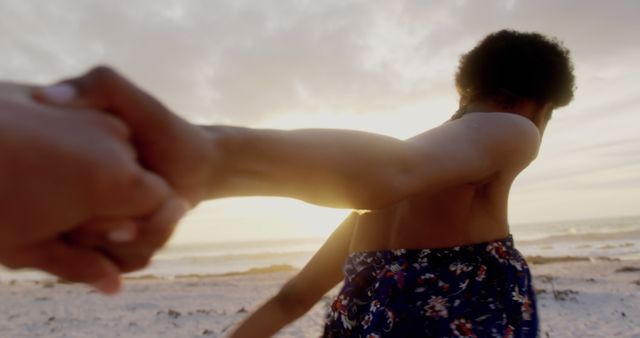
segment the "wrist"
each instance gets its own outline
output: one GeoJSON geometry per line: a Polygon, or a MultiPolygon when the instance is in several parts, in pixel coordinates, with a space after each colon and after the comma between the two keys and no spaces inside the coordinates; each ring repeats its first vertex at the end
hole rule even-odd
{"type": "Polygon", "coordinates": [[[222,186],[233,172],[232,166],[233,164],[233,154],[237,151],[240,138],[240,128],[216,125],[214,126],[200,126],[207,133],[207,141],[209,145],[206,160],[208,169],[206,187],[206,195],[205,199],[210,199],[219,197],[222,186]]]}

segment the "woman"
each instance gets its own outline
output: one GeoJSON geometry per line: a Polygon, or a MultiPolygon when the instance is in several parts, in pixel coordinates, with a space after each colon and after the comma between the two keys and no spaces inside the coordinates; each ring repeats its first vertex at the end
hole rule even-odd
{"type": "Polygon", "coordinates": [[[233,338],[270,336],[306,312],[328,291],[344,279],[343,287],[330,307],[323,337],[536,337],[538,329],[535,296],[526,262],[513,245],[507,223],[507,197],[512,181],[537,155],[539,142],[553,109],[567,104],[572,98],[573,82],[572,67],[565,49],[539,35],[502,31],[486,37],[477,47],[462,57],[456,81],[460,96],[460,109],[448,123],[424,134],[442,134],[442,148],[465,159],[444,158],[433,166],[466,166],[492,167],[476,177],[470,171],[455,180],[444,175],[439,178],[441,185],[436,189],[425,189],[390,207],[361,214],[353,213],[343,222],[305,267],[274,296],[245,320],[232,335],[233,338]],[[463,128],[468,135],[457,134],[459,138],[480,135],[474,142],[489,143],[475,148],[476,154],[465,153],[463,148],[454,149],[454,133],[445,128],[464,122],[473,127],[463,128]],[[448,177],[450,184],[443,183],[448,177]]]}

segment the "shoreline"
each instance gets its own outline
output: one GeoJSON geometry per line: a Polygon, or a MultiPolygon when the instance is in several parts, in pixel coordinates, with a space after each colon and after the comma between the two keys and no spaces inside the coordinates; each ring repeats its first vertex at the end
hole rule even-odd
{"type": "MultiPolygon", "coordinates": [[[[223,337],[250,312],[275,293],[297,271],[282,265],[283,271],[253,270],[250,274],[195,275],[172,279],[150,278],[127,279],[122,293],[113,297],[102,296],[84,285],[37,281],[0,282],[0,299],[4,300],[0,312],[0,331],[9,337],[223,337]]],[[[560,257],[530,264],[537,293],[541,327],[540,337],[619,337],[640,338],[640,260],[621,261],[617,260],[588,260],[560,257]]],[[[326,295],[304,316],[284,329],[277,337],[308,338],[320,336],[326,311],[338,290],[334,289],[326,295]]]]}
{"type": "MultiPolygon", "coordinates": [[[[240,271],[233,271],[221,273],[191,273],[168,276],[163,276],[149,273],[139,272],[129,275],[125,275],[121,278],[125,281],[176,280],[194,280],[233,276],[249,276],[283,272],[296,273],[301,269],[289,264],[274,264],[266,266],[255,267],[240,271]]],[[[633,262],[637,260],[626,260],[604,256],[589,257],[568,255],[558,256],[528,255],[524,258],[530,266],[549,264],[575,262],[633,262]]],[[[43,275],[35,278],[16,278],[0,279],[0,285],[28,282],[46,283],[73,284],[56,277],[48,275],[43,275]]]]}

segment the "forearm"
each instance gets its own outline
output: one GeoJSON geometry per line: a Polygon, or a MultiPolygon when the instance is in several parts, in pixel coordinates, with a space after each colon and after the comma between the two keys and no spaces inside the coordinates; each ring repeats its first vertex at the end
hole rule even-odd
{"type": "Polygon", "coordinates": [[[280,303],[277,296],[275,296],[244,320],[230,336],[230,338],[252,338],[271,337],[281,329],[298,318],[303,315],[306,311],[294,311],[284,308],[284,304],[280,303]]]}
{"type": "Polygon", "coordinates": [[[325,206],[362,209],[375,209],[394,203],[402,193],[400,184],[410,159],[409,149],[403,141],[385,136],[355,131],[310,129],[287,131],[224,127],[207,127],[219,157],[216,162],[225,164],[223,169],[216,168],[211,198],[235,196],[258,195],[290,197],[325,206]]]}
{"type": "Polygon", "coordinates": [[[351,213],[332,234],[318,251],[300,272],[285,284],[278,293],[246,319],[242,323],[231,336],[232,338],[255,337],[269,337],[304,314],[328,291],[343,279],[342,265],[348,254],[351,239],[357,220],[357,213],[351,213]]]}

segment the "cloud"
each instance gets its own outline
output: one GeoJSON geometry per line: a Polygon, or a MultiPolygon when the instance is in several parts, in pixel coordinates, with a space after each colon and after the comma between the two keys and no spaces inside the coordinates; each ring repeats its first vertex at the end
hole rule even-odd
{"type": "MultiPolygon", "coordinates": [[[[632,0],[609,2],[596,0],[395,1],[280,0],[202,1],[153,0],[128,1],[70,0],[38,2],[0,0],[0,78],[22,81],[47,82],[83,72],[93,65],[105,63],[115,66],[182,115],[194,121],[257,125],[266,125],[282,116],[309,114],[296,120],[310,119],[314,116],[359,116],[355,118],[335,118],[336,122],[350,120],[364,123],[368,120],[384,121],[388,124],[411,124],[413,129],[427,129],[447,117],[456,103],[452,80],[458,58],[487,33],[504,28],[539,31],[559,38],[571,49],[577,73],[578,89],[574,104],[557,112],[545,136],[545,143],[539,160],[523,177],[516,193],[528,186],[549,188],[568,177],[589,177],[593,173],[636,165],[638,146],[635,138],[640,92],[640,45],[638,41],[640,2],[632,0]],[[420,118],[420,109],[435,111],[432,118],[420,118]],[[615,146],[607,144],[625,139],[635,140],[615,146]],[[377,117],[386,112],[393,114],[386,121],[377,117]]],[[[619,181],[628,182],[638,176],[625,174],[619,181]]]]}
{"type": "Polygon", "coordinates": [[[0,32],[9,39],[0,48],[9,61],[0,70],[2,77],[41,80],[79,72],[96,63],[113,64],[176,108],[191,117],[209,115],[232,121],[249,123],[269,115],[306,108],[365,111],[394,104],[410,95],[396,68],[374,65],[369,57],[369,51],[381,47],[371,45],[370,31],[380,24],[384,7],[371,6],[364,2],[325,2],[319,3],[295,1],[185,2],[145,1],[122,5],[97,1],[61,1],[35,6],[14,1],[3,5],[0,32]]]}
{"type": "Polygon", "coordinates": [[[246,1],[213,2],[151,1],[115,2],[66,0],[36,4],[20,1],[3,1],[0,17],[0,32],[7,40],[0,45],[0,52],[7,57],[0,73],[4,77],[42,81],[80,72],[98,62],[115,65],[184,115],[195,118],[245,123],[266,119],[271,115],[309,110],[365,113],[376,110],[392,109],[409,101],[429,100],[431,93],[453,88],[451,81],[458,57],[486,33],[506,27],[549,32],[566,40],[568,45],[586,59],[638,48],[634,38],[639,26],[632,14],[640,5],[632,1],[620,1],[614,5],[598,1],[492,1],[488,2],[462,1],[435,2],[413,1],[246,1]],[[587,24],[598,20],[615,21],[617,26],[587,24]],[[594,48],[591,39],[584,39],[585,31],[600,43],[602,48],[594,48]]]}

